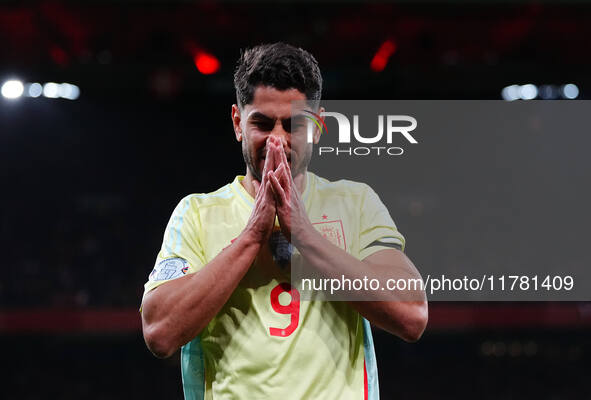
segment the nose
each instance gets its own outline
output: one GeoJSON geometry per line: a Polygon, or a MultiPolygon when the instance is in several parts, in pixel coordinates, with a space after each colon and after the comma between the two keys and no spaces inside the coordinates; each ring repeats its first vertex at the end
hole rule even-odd
{"type": "Polygon", "coordinates": [[[269,136],[272,137],[276,138],[281,144],[284,149],[287,149],[289,145],[290,135],[284,128],[280,120],[278,120],[274,127],[269,136]]]}

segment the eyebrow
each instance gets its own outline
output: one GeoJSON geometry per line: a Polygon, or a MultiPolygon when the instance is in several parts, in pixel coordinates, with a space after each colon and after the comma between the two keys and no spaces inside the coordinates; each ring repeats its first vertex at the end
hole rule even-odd
{"type": "MultiPolygon", "coordinates": [[[[276,118],[270,117],[259,111],[255,111],[247,116],[247,120],[252,121],[252,120],[257,121],[257,120],[267,122],[274,122],[278,119],[276,118]]],[[[280,120],[282,124],[295,118],[300,118],[305,117],[305,115],[301,113],[300,113],[287,118],[281,119],[280,120]]]]}
{"type": "Polygon", "coordinates": [[[275,118],[272,118],[262,113],[257,111],[252,114],[248,116],[249,121],[250,120],[254,119],[255,120],[262,120],[275,121],[275,118]]]}

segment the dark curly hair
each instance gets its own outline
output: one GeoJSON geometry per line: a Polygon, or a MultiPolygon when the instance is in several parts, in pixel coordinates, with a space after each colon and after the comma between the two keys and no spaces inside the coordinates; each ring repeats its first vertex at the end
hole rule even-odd
{"type": "Polygon", "coordinates": [[[257,85],[271,86],[279,90],[296,89],[305,94],[308,100],[317,101],[321,99],[322,83],[322,78],[317,61],[308,51],[280,42],[271,44],[264,44],[242,51],[234,75],[234,84],[236,91],[237,103],[240,108],[252,102],[257,85]]]}

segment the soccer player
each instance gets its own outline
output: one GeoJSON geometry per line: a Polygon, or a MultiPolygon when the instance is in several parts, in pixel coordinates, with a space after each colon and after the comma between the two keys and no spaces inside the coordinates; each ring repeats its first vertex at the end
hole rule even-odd
{"type": "Polygon", "coordinates": [[[306,262],[328,276],[359,276],[366,272],[385,271],[392,276],[421,277],[403,252],[404,240],[378,196],[366,185],[349,181],[330,182],[307,171],[313,144],[297,147],[291,135],[292,101],[319,101],[323,81],[316,60],[307,51],[285,44],[259,45],[244,51],[239,60],[234,79],[237,97],[231,113],[236,138],[241,144],[247,173],[212,193],[189,195],[180,201],[167,225],[162,246],[146,285],[142,303],[143,334],[148,347],[157,357],[168,357],[181,347],[181,369],[185,399],[375,399],[379,397],[376,365],[370,323],[408,341],[416,341],[425,329],[427,318],[427,301],[300,301],[299,291],[290,285],[289,261],[291,241],[306,262]]]}

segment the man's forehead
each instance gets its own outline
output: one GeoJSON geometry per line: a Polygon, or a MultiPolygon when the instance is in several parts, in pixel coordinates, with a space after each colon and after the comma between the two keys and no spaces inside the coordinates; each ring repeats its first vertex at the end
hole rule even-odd
{"type": "Polygon", "coordinates": [[[273,87],[265,86],[258,86],[255,91],[252,103],[245,106],[244,109],[247,114],[247,119],[253,117],[259,117],[263,116],[274,119],[282,119],[291,117],[293,111],[298,112],[305,107],[306,99],[305,94],[296,89],[279,90],[273,87]]]}
{"type": "Polygon", "coordinates": [[[246,120],[262,120],[266,119],[273,120],[283,120],[297,117],[303,115],[302,111],[297,109],[293,109],[289,108],[286,112],[276,112],[277,110],[266,112],[256,109],[252,109],[247,111],[246,120]]]}

